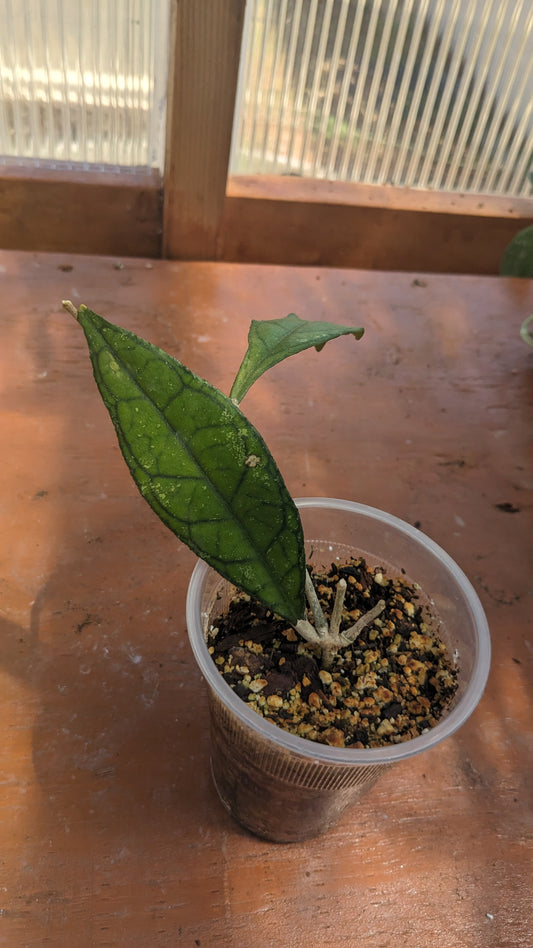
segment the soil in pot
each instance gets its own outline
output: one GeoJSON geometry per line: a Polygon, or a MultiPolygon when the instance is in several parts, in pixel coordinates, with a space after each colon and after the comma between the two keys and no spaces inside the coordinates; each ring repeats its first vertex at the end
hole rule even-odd
{"type": "Polygon", "coordinates": [[[328,571],[310,573],[325,616],[329,617],[340,578],[347,581],[341,632],[383,599],[386,608],[358,636],[354,642],[337,653],[328,668],[322,668],[320,650],[302,640],[290,625],[244,594],[236,595],[227,611],[208,632],[207,645],[218,670],[236,694],[260,715],[288,732],[304,738],[337,747],[372,748],[405,742],[434,727],[451,703],[457,689],[457,669],[439,633],[439,620],[418,587],[404,576],[391,576],[384,567],[369,567],[364,558],[358,557],[341,566],[333,563],[328,571]]]}

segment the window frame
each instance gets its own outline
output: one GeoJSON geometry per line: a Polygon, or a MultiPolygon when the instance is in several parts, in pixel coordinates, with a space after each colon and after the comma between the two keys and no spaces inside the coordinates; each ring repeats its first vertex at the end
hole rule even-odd
{"type": "Polygon", "coordinates": [[[146,169],[92,172],[61,167],[57,164],[13,162],[0,168],[0,246],[6,249],[226,261],[465,273],[496,273],[502,251],[518,230],[533,223],[533,199],[444,193],[313,180],[289,176],[228,176],[231,141],[246,0],[171,0],[170,39],[165,163],[164,174],[146,169]]]}

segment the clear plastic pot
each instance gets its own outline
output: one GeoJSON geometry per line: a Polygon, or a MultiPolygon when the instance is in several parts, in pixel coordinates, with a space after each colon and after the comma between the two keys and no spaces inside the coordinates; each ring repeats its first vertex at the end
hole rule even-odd
{"type": "Polygon", "coordinates": [[[458,729],[472,713],[480,699],[488,676],[490,660],[490,638],[486,618],[476,593],[463,572],[441,548],[414,527],[382,511],[352,502],[327,498],[304,498],[296,500],[302,520],[307,551],[314,566],[329,566],[333,561],[346,562],[351,555],[363,554],[370,565],[384,566],[389,576],[401,573],[420,585],[423,594],[440,620],[439,631],[458,667],[458,688],[455,700],[436,726],[422,735],[404,743],[373,749],[335,748],[294,736],[263,719],[232,691],[214,665],[205,642],[205,633],[230,602],[235,589],[200,560],[193,571],[187,597],[187,621],[191,646],[209,688],[212,776],[222,804],[241,825],[260,837],[280,842],[300,841],[328,831],[389,766],[433,747],[458,729]]]}

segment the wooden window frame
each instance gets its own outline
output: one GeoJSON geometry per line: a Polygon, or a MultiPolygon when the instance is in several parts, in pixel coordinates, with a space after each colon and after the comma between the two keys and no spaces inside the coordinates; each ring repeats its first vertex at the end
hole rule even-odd
{"type": "Polygon", "coordinates": [[[502,250],[518,230],[533,223],[533,200],[435,192],[304,179],[291,176],[228,176],[229,160],[245,0],[172,0],[165,165],[163,176],[150,169],[94,172],[17,162],[0,168],[0,246],[7,249],[243,262],[467,273],[496,273],[502,250]]]}

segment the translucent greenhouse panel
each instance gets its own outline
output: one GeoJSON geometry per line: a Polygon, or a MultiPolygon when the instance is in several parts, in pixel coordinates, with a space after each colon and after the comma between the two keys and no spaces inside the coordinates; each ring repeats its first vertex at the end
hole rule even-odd
{"type": "Polygon", "coordinates": [[[520,196],[532,193],[528,175],[533,163],[533,10],[532,0],[248,0],[230,168],[233,174],[276,173],[367,183],[520,196]]]}
{"type": "Polygon", "coordinates": [[[169,0],[0,0],[0,160],[33,159],[111,166],[163,167],[165,99],[168,62],[169,0]]]}

